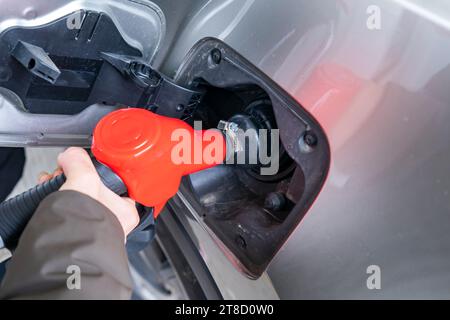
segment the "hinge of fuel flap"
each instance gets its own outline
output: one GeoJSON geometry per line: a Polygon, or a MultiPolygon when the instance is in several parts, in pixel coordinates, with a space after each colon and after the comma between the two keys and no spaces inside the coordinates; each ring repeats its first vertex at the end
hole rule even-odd
{"type": "Polygon", "coordinates": [[[110,64],[124,76],[124,80],[114,83],[108,82],[108,90],[113,91],[120,90],[124,84],[123,81],[132,81],[136,86],[136,91],[135,100],[124,103],[129,106],[144,107],[159,114],[167,116],[185,119],[190,117],[200,102],[203,95],[203,91],[189,89],[178,85],[170,79],[139,59],[135,57],[130,57],[107,53],[102,53],[101,56],[110,64]]]}

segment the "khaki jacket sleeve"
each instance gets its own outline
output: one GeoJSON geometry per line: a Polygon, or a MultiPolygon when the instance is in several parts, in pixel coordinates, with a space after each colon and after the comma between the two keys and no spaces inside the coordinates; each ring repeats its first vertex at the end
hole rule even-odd
{"type": "Polygon", "coordinates": [[[40,205],[21,236],[18,246],[7,266],[7,270],[0,289],[0,299],[131,299],[132,284],[124,241],[124,232],[116,217],[104,206],[97,201],[81,193],[74,191],[59,191],[48,196],[40,205]]]}

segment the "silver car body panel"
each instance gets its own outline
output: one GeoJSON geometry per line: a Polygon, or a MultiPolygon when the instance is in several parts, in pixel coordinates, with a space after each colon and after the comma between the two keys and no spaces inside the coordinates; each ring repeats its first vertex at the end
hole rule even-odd
{"type": "MultiPolygon", "coordinates": [[[[209,0],[173,2],[164,0],[154,0],[166,17],[166,34],[154,59],[155,66],[173,77],[187,51],[202,37],[217,37],[230,45],[275,80],[310,111],[322,125],[330,140],[332,161],[328,178],[321,193],[305,218],[276,257],[266,274],[256,281],[248,279],[237,271],[198,220],[187,218],[182,222],[190,228],[198,249],[225,298],[332,298],[450,298],[450,262],[450,91],[448,87],[450,80],[450,5],[444,1],[398,0],[209,0]],[[379,266],[381,273],[381,289],[370,290],[367,286],[367,268],[373,265],[379,266]],[[378,13],[380,25],[374,28],[367,25],[378,13]]],[[[181,193],[173,200],[183,201],[181,193]]],[[[59,1],[45,1],[46,5],[59,1]]]]}
{"type": "Polygon", "coordinates": [[[150,62],[154,57],[160,46],[165,34],[166,22],[160,8],[150,1],[134,0],[50,0],[43,1],[28,0],[0,0],[0,6],[2,9],[0,12],[0,33],[12,26],[20,26],[29,27],[43,25],[65,16],[71,15],[81,10],[89,10],[107,13],[112,18],[125,40],[132,46],[140,50],[143,54],[143,58],[150,62]]]}
{"type": "MultiPolygon", "coordinates": [[[[331,143],[332,163],[329,176],[320,195],[306,217],[270,266],[268,274],[280,298],[450,298],[450,268],[450,92],[448,88],[450,81],[450,4],[444,1],[368,0],[287,0],[279,1],[229,0],[203,2],[201,9],[187,15],[192,18],[184,22],[168,56],[163,62],[163,71],[173,74],[186,53],[196,41],[206,36],[215,36],[229,44],[280,84],[311,112],[323,126],[331,143]],[[381,268],[381,289],[369,290],[367,268],[373,264],[381,268]],[[367,27],[377,10],[381,22],[380,29],[367,27]]],[[[210,262],[218,259],[213,250],[201,249],[211,268],[222,268],[210,262]]],[[[226,290],[235,291],[234,283],[224,283],[226,290]]],[[[241,296],[252,296],[254,288],[245,293],[239,288],[241,296]]],[[[198,238],[204,237],[202,229],[198,228],[198,238]]],[[[228,275],[223,271],[221,277],[226,279],[228,275]]]]}

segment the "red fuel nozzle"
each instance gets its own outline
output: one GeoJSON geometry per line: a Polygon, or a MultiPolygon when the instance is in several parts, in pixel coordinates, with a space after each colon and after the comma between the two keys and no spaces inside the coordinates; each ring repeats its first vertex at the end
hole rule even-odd
{"type": "Polygon", "coordinates": [[[187,124],[181,120],[158,115],[144,109],[130,108],[113,112],[104,117],[97,125],[94,131],[92,147],[92,151],[97,160],[111,168],[123,181],[127,187],[129,196],[140,204],[154,208],[155,218],[159,213],[165,204],[178,190],[182,176],[212,167],[223,162],[226,154],[226,141],[222,133],[217,130],[195,130],[187,124]]]}

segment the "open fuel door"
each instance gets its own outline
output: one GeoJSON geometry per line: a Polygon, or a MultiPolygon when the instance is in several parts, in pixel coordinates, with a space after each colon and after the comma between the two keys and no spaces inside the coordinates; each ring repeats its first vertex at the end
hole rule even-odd
{"type": "Polygon", "coordinates": [[[255,278],[259,277],[305,215],[319,192],[327,175],[330,159],[329,143],[321,127],[305,109],[287,93],[258,69],[231,48],[219,40],[210,38],[199,41],[190,52],[178,72],[175,80],[178,84],[206,92],[205,96],[195,111],[190,110],[189,114],[194,116],[186,121],[199,120],[206,126],[215,127],[220,119],[236,119],[236,113],[244,116],[268,131],[279,129],[280,144],[278,150],[271,150],[272,155],[277,155],[278,169],[268,174],[261,174],[260,168],[242,166],[224,165],[194,174],[184,181],[179,195],[182,201],[172,201],[169,205],[177,212],[186,212],[185,205],[191,206],[191,211],[210,233],[239,268],[249,276],[255,278]]]}

